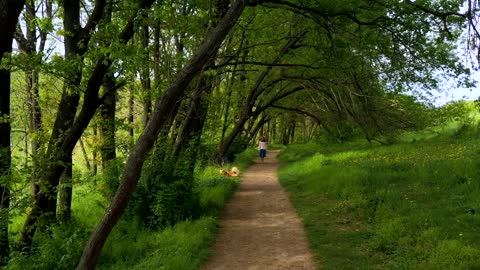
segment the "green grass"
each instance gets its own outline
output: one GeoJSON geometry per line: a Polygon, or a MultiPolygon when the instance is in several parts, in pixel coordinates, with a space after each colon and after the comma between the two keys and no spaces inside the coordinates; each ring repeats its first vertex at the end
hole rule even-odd
{"type": "Polygon", "coordinates": [[[152,232],[137,230],[133,230],[128,226],[121,226],[117,227],[114,233],[104,248],[98,269],[113,269],[117,270],[126,269],[198,269],[199,265],[209,256],[209,247],[215,236],[217,222],[214,217],[204,217],[194,221],[186,221],[157,232],[152,232]]]}
{"type": "Polygon", "coordinates": [[[280,156],[283,164],[279,172],[280,180],[290,194],[293,202],[304,222],[311,245],[322,269],[480,269],[480,246],[478,230],[480,226],[480,166],[479,139],[454,139],[442,136],[435,139],[388,146],[371,146],[361,143],[351,143],[347,145],[296,145],[288,147],[280,156]]]}

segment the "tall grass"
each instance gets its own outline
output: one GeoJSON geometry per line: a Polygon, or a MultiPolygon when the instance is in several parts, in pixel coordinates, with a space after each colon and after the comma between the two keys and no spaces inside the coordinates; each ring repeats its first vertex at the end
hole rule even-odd
{"type": "Polygon", "coordinates": [[[480,246],[478,229],[480,225],[480,157],[478,138],[455,138],[440,136],[435,139],[389,146],[369,146],[361,144],[342,146],[310,145],[292,146],[279,156],[284,162],[278,174],[282,183],[290,193],[294,204],[303,219],[311,244],[322,269],[480,269],[480,246]]]}

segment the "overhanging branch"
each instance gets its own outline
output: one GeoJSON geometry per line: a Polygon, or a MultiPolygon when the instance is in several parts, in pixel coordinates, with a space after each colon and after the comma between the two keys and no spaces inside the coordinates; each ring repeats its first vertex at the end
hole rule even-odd
{"type": "Polygon", "coordinates": [[[318,125],[323,126],[323,124],[320,118],[314,114],[304,110],[296,108],[287,107],[273,104],[270,107],[279,109],[287,111],[292,111],[302,115],[305,115],[310,117],[316,121],[318,125]]]}
{"type": "Polygon", "coordinates": [[[269,66],[267,67],[302,67],[312,69],[316,69],[316,70],[321,69],[323,68],[305,64],[301,64],[275,63],[268,63],[252,61],[244,61],[240,62],[227,62],[220,65],[214,66],[213,69],[217,69],[225,66],[246,65],[269,66]]]}

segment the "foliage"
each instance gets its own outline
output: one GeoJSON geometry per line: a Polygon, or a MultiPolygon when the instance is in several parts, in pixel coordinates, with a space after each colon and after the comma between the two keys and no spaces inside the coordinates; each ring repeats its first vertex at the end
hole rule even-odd
{"type": "Polygon", "coordinates": [[[106,244],[105,250],[100,258],[98,269],[186,269],[198,269],[200,265],[207,257],[209,253],[208,248],[214,239],[217,223],[213,217],[204,217],[194,221],[185,221],[157,232],[139,230],[131,225],[122,224],[114,231],[112,236],[106,244]]]}
{"type": "Polygon", "coordinates": [[[241,170],[245,170],[246,169],[254,162],[254,158],[258,156],[258,150],[255,148],[249,148],[244,151],[240,153],[237,155],[235,160],[232,164],[237,167],[241,170]]]}
{"type": "Polygon", "coordinates": [[[468,103],[464,101],[452,101],[439,108],[435,112],[434,117],[436,125],[443,125],[450,121],[460,121],[467,122],[471,120],[470,114],[472,113],[472,109],[468,103]]]}
{"type": "MultiPolygon", "coordinates": [[[[98,269],[198,269],[199,265],[205,260],[210,252],[209,248],[214,239],[217,228],[217,220],[221,211],[239,182],[223,176],[218,173],[218,167],[206,167],[195,174],[194,188],[198,198],[198,219],[184,221],[160,230],[149,230],[137,219],[124,218],[114,230],[112,235],[107,242],[100,258],[98,269]]],[[[48,234],[37,234],[33,253],[28,257],[13,253],[9,266],[5,269],[74,269],[81,253],[82,246],[96,222],[101,217],[108,201],[97,192],[92,192],[93,186],[83,181],[74,185],[73,218],[72,222],[62,224],[51,228],[48,234]]],[[[22,227],[23,217],[15,228],[11,233],[15,234],[22,227]]],[[[245,168],[246,164],[240,163],[239,168],[245,168]]]]}
{"type": "Polygon", "coordinates": [[[99,178],[99,183],[97,183],[97,188],[102,194],[102,195],[110,200],[112,199],[119,185],[120,178],[120,174],[124,167],[124,161],[120,158],[116,158],[118,159],[108,161],[103,172],[99,178]]]}
{"type": "Polygon", "coordinates": [[[464,137],[460,140],[443,136],[420,142],[387,146],[366,146],[357,143],[355,148],[351,145],[292,145],[280,156],[284,162],[279,174],[282,183],[291,194],[294,205],[304,221],[306,229],[317,258],[325,269],[474,269],[480,266],[476,228],[480,223],[478,212],[480,208],[479,200],[480,186],[475,180],[479,174],[479,154],[475,146],[480,142],[478,138],[464,137]]]}
{"type": "Polygon", "coordinates": [[[87,228],[80,223],[72,223],[53,226],[50,227],[48,233],[39,233],[36,237],[36,241],[37,245],[34,246],[32,255],[28,257],[17,253],[13,254],[7,269],[17,270],[24,269],[73,269],[76,267],[76,263],[81,254],[84,241],[88,236],[90,232],[90,228],[87,228]]]}
{"type": "Polygon", "coordinates": [[[198,217],[198,195],[194,189],[193,175],[190,174],[187,166],[184,162],[165,155],[161,149],[161,144],[159,144],[150,156],[148,160],[144,165],[140,183],[135,192],[133,200],[131,203],[130,214],[136,216],[149,228],[158,229],[173,225],[178,222],[190,218],[198,217]]]}
{"type": "MultiPolygon", "coordinates": [[[[84,243],[97,221],[102,216],[108,202],[97,192],[95,192],[95,187],[89,183],[76,183],[74,186],[72,217],[70,222],[63,223],[52,226],[45,232],[36,235],[32,254],[28,256],[17,253],[12,254],[10,262],[6,269],[74,269],[81,254],[84,243]]],[[[25,220],[25,215],[16,215],[12,220],[10,235],[16,236],[21,228],[25,220]]],[[[10,237],[14,239],[17,237],[10,237]]]]}
{"type": "Polygon", "coordinates": [[[196,180],[196,185],[195,187],[198,192],[200,200],[199,201],[201,215],[214,216],[218,216],[222,210],[227,201],[233,193],[238,184],[237,179],[228,178],[220,174],[218,167],[207,167],[199,174],[196,180]]]}
{"type": "Polygon", "coordinates": [[[235,161],[237,156],[238,155],[246,150],[248,146],[248,139],[243,136],[239,136],[235,138],[226,155],[226,161],[227,163],[231,163],[235,161]]]}

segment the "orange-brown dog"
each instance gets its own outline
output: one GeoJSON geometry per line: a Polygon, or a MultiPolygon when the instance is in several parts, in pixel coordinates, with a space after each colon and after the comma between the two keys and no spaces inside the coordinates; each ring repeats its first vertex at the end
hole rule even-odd
{"type": "Polygon", "coordinates": [[[220,172],[222,174],[229,177],[235,177],[239,175],[239,171],[237,167],[231,167],[233,168],[229,170],[225,170],[221,169],[220,172]]]}

